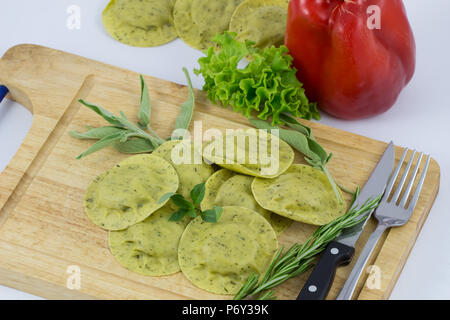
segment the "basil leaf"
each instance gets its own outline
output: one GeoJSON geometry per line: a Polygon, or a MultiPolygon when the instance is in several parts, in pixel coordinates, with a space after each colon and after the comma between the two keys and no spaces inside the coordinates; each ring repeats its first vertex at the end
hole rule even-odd
{"type": "Polygon", "coordinates": [[[170,192],[165,194],[156,202],[159,204],[160,204],[167,201],[169,199],[173,196],[177,194],[174,192],[170,192]]]}
{"type": "Polygon", "coordinates": [[[70,131],[69,133],[72,137],[83,140],[90,139],[101,139],[112,134],[121,132],[124,129],[110,126],[106,126],[104,127],[95,128],[91,128],[86,132],[82,133],[75,131],[70,131]]]}
{"type": "MultiPolygon", "coordinates": [[[[182,68],[186,76],[188,87],[189,96],[187,100],[182,104],[179,116],[176,120],[175,126],[175,130],[178,129],[183,129],[188,130],[192,119],[195,105],[195,97],[193,88],[190,76],[188,71],[186,68],[182,68]]],[[[184,138],[180,136],[176,139],[181,139],[184,138]]]]}
{"type": "Polygon", "coordinates": [[[119,127],[123,127],[122,123],[118,117],[112,113],[101,107],[90,103],[83,100],[84,99],[79,99],[78,101],[102,117],[108,122],[114,126],[119,127]]]}
{"type": "Polygon", "coordinates": [[[177,194],[170,196],[171,201],[176,205],[181,208],[190,209],[188,210],[193,210],[194,208],[193,204],[189,201],[185,199],[182,195],[178,194],[177,194]]]}
{"type": "Polygon", "coordinates": [[[193,188],[190,193],[191,198],[195,206],[199,206],[203,199],[205,194],[206,186],[205,188],[205,183],[200,183],[193,188]]]}
{"type": "Polygon", "coordinates": [[[222,207],[214,206],[213,208],[205,211],[201,214],[202,220],[206,222],[216,223],[219,219],[223,212],[223,208],[222,207]]]}
{"type": "Polygon", "coordinates": [[[101,139],[94,144],[87,150],[78,156],[76,159],[80,159],[88,155],[106,147],[112,144],[113,142],[121,140],[125,133],[124,132],[120,132],[105,137],[101,139]]]}
{"type": "Polygon", "coordinates": [[[145,139],[141,138],[133,138],[133,139],[125,141],[126,142],[117,142],[113,145],[116,149],[117,150],[122,153],[129,154],[148,153],[154,151],[155,148],[151,142],[145,139]]]}
{"type": "Polygon", "coordinates": [[[169,219],[169,221],[179,221],[187,214],[189,210],[183,208],[179,208],[179,210],[173,213],[169,219]]]}
{"type": "Polygon", "coordinates": [[[149,95],[148,88],[144,79],[142,75],[140,75],[141,88],[140,109],[139,107],[138,117],[139,121],[138,124],[141,128],[145,130],[148,126],[150,122],[151,110],[150,98],[149,95]]]}
{"type": "Polygon", "coordinates": [[[189,209],[191,210],[187,210],[189,211],[187,212],[190,217],[195,218],[196,218],[198,213],[200,212],[201,213],[200,211],[193,208],[189,209]]]}

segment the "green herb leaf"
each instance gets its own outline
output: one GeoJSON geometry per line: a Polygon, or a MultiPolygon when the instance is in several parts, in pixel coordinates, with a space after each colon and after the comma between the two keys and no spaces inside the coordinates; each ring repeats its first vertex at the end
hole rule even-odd
{"type": "Polygon", "coordinates": [[[280,115],[280,120],[281,120],[287,125],[293,129],[301,133],[310,138],[314,139],[311,128],[308,127],[299,122],[298,120],[288,114],[284,113],[280,115]]]}
{"type": "Polygon", "coordinates": [[[155,148],[153,144],[148,140],[141,138],[133,138],[133,139],[125,141],[126,142],[115,142],[113,146],[120,152],[126,154],[131,154],[148,153],[154,151],[155,148]]]}
{"type": "Polygon", "coordinates": [[[169,221],[179,221],[184,218],[184,217],[188,212],[190,210],[183,208],[179,208],[179,210],[173,213],[169,219],[169,221]]]}
{"type": "MultiPolygon", "coordinates": [[[[188,71],[186,68],[182,68],[186,76],[188,87],[189,96],[187,100],[182,104],[179,116],[176,120],[175,126],[175,130],[180,129],[188,130],[192,119],[195,105],[195,97],[193,88],[190,76],[188,71]]],[[[179,136],[175,139],[181,139],[184,137],[179,136]]]]}
{"type": "Polygon", "coordinates": [[[205,211],[201,214],[202,219],[206,222],[216,223],[219,219],[223,212],[223,208],[222,207],[214,206],[213,208],[205,211]]]}
{"type": "Polygon", "coordinates": [[[91,128],[86,132],[82,133],[75,131],[70,131],[69,133],[72,137],[83,140],[92,139],[101,139],[107,136],[120,132],[124,129],[110,126],[106,126],[104,127],[95,128],[91,128]]]}
{"type": "Polygon", "coordinates": [[[203,200],[205,193],[206,190],[205,183],[200,183],[193,188],[190,193],[191,198],[195,206],[199,206],[200,204],[203,200]]]}
{"type": "Polygon", "coordinates": [[[271,125],[265,121],[257,119],[249,119],[249,122],[254,126],[259,129],[272,130],[276,129],[279,130],[279,138],[281,139],[303,154],[314,162],[321,162],[321,156],[317,154],[312,150],[310,148],[310,141],[313,141],[303,134],[297,131],[288,130],[277,127],[271,125]]]}
{"type": "Polygon", "coordinates": [[[178,193],[172,192],[170,192],[165,194],[156,202],[159,204],[163,203],[170,199],[171,197],[176,195],[178,193]]]}
{"type": "Polygon", "coordinates": [[[196,218],[199,214],[205,222],[217,222],[223,212],[223,208],[216,206],[209,210],[203,212],[198,208],[205,195],[205,182],[197,185],[191,190],[190,195],[193,202],[192,203],[185,199],[182,195],[175,193],[168,193],[162,196],[158,202],[159,203],[166,201],[170,198],[173,203],[180,208],[172,216],[169,220],[172,221],[176,221],[180,219],[187,214],[191,217],[196,218]]]}
{"type": "Polygon", "coordinates": [[[201,214],[201,211],[197,209],[192,208],[187,212],[190,217],[195,218],[196,218],[198,214],[201,214]]]}
{"type": "Polygon", "coordinates": [[[123,127],[122,123],[117,116],[99,106],[97,106],[88,102],[87,102],[82,99],[78,99],[79,102],[95,112],[102,117],[108,122],[114,126],[119,127],[123,127]]]}
{"type": "Polygon", "coordinates": [[[138,118],[139,120],[138,124],[141,128],[145,130],[148,126],[150,122],[151,110],[151,106],[148,88],[144,79],[142,75],[140,75],[141,88],[140,109],[139,107],[138,118]]]}
{"type": "Polygon", "coordinates": [[[122,139],[124,134],[123,132],[119,132],[105,137],[101,139],[94,144],[87,150],[78,156],[76,159],[80,159],[88,155],[106,147],[117,141],[121,140],[122,139]]]}
{"type": "Polygon", "coordinates": [[[307,119],[321,119],[315,103],[310,103],[305,94],[304,88],[296,76],[296,69],[292,67],[292,58],[289,54],[286,46],[259,49],[254,47],[254,42],[249,41],[243,42],[237,41],[235,33],[227,32],[223,34],[218,34],[213,40],[219,45],[209,48],[206,52],[206,56],[198,60],[200,68],[194,71],[197,75],[201,73],[204,78],[205,84],[202,89],[207,92],[208,98],[214,103],[220,102],[225,106],[232,106],[235,112],[240,112],[248,118],[254,112],[258,113],[258,118],[265,120],[272,118],[272,125],[285,123],[279,117],[284,113],[307,119]],[[238,64],[244,57],[250,56],[250,61],[246,67],[242,68],[238,64]]]}
{"type": "Polygon", "coordinates": [[[273,126],[264,121],[256,119],[249,119],[250,123],[257,128],[261,129],[270,130],[276,129],[279,130],[279,138],[281,139],[306,156],[305,161],[317,169],[321,170],[326,174],[335,194],[337,199],[341,202],[343,201],[342,197],[338,190],[336,183],[327,169],[326,166],[332,155],[327,153],[320,144],[313,139],[298,131],[288,130],[273,126]]]}
{"type": "Polygon", "coordinates": [[[170,199],[171,201],[180,208],[186,209],[191,211],[195,209],[192,203],[184,198],[182,195],[178,194],[175,194],[170,197],[170,199]]]}

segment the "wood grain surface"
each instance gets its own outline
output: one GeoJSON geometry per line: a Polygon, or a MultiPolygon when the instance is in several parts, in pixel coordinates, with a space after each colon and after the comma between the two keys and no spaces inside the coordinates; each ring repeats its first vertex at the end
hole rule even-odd
{"type": "MultiPolygon", "coordinates": [[[[66,53],[34,45],[20,45],[10,49],[0,60],[0,82],[10,89],[9,97],[27,107],[34,115],[31,129],[13,159],[0,175],[0,283],[47,298],[70,299],[226,299],[231,297],[214,295],[193,286],[181,273],[164,277],[146,277],[135,274],[121,267],[110,254],[107,244],[107,232],[94,225],[85,215],[82,201],[86,187],[93,178],[125,157],[110,147],[81,160],[75,160],[76,156],[93,143],[74,139],[67,134],[71,130],[84,130],[84,125],[99,126],[106,124],[101,118],[76,101],[82,98],[116,112],[123,110],[130,118],[136,114],[139,105],[140,87],[138,74],[66,53]],[[70,279],[70,265],[79,268],[81,275],[80,289],[69,289],[66,284],[70,279]]],[[[438,192],[440,175],[439,165],[433,159],[419,202],[410,222],[403,227],[390,230],[384,234],[370,262],[376,272],[371,275],[364,273],[354,297],[358,299],[384,299],[388,298],[405,263],[438,192]]],[[[328,168],[339,183],[351,189],[364,184],[388,144],[316,123],[306,123],[311,126],[318,141],[334,156],[328,168]]],[[[187,89],[181,85],[146,76],[152,102],[152,126],[163,138],[171,134],[181,103],[187,98],[187,89]]],[[[203,120],[203,131],[212,128],[243,128],[249,126],[246,119],[230,110],[212,105],[202,91],[196,91],[197,102],[194,120],[203,120]]],[[[291,228],[280,237],[280,244],[288,245],[305,240],[316,228],[300,223],[294,223],[291,228]]],[[[295,299],[308,274],[286,281],[276,292],[281,299],[295,299]]],[[[335,281],[328,298],[334,299],[351,270],[351,265],[338,269],[335,281]]],[[[371,220],[357,246],[355,260],[362,246],[375,226],[371,220]]],[[[403,150],[397,147],[396,154],[398,160],[403,150]]],[[[301,162],[303,158],[297,153],[296,161],[301,162]]]]}

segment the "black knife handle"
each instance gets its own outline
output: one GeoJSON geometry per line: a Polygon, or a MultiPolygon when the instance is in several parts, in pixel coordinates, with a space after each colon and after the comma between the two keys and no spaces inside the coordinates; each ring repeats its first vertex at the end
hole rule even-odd
{"type": "Polygon", "coordinates": [[[341,265],[348,264],[352,258],[355,250],[353,248],[337,242],[330,242],[328,245],[311,274],[298,296],[296,300],[324,300],[328,294],[334,279],[336,268],[341,265]]]}

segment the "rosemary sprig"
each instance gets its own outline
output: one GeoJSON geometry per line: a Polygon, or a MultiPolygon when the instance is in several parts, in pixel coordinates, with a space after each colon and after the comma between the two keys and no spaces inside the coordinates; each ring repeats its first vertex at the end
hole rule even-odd
{"type": "Polygon", "coordinates": [[[342,230],[353,226],[361,222],[367,218],[367,214],[377,207],[381,199],[381,195],[374,199],[370,199],[358,208],[353,207],[344,215],[323,226],[319,227],[309,239],[301,245],[296,243],[283,253],[284,247],[280,248],[268,269],[261,279],[259,275],[253,273],[235,296],[233,300],[240,300],[248,297],[252,297],[259,300],[274,299],[274,292],[270,290],[289,279],[299,275],[313,266],[316,255],[322,252],[330,242],[334,240],[339,235],[342,230]]]}

